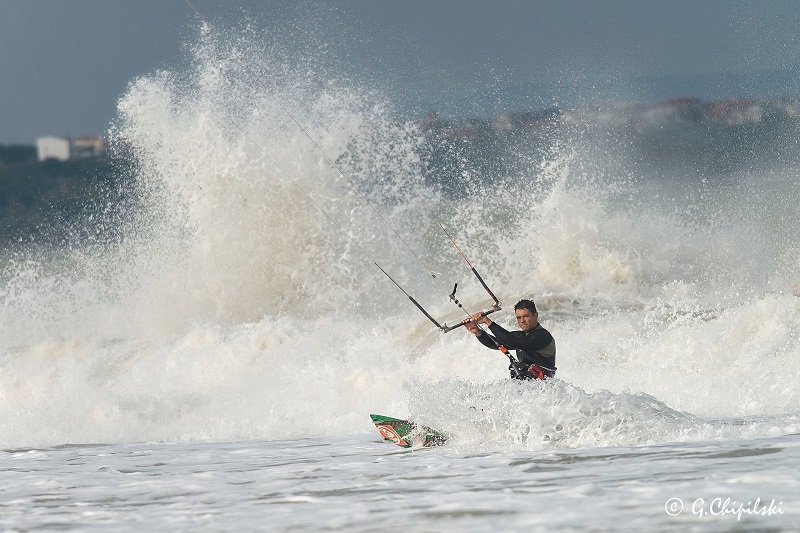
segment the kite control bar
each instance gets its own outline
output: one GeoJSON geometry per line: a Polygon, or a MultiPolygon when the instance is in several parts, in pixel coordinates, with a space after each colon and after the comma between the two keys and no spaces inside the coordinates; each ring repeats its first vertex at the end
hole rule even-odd
{"type": "MultiPolygon", "coordinates": [[[[446,333],[463,326],[469,321],[467,320],[461,322],[454,325],[448,326],[445,322],[444,326],[439,327],[443,333],[446,333]]],[[[499,305],[495,304],[491,309],[481,312],[481,316],[486,316],[502,309],[499,305]]]]}

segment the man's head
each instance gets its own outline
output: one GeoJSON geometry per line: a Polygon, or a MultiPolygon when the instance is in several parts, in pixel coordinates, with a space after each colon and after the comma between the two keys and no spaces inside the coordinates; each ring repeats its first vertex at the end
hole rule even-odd
{"type": "Polygon", "coordinates": [[[522,331],[529,331],[535,328],[538,324],[538,313],[534,302],[526,299],[521,299],[515,306],[515,312],[518,324],[518,325],[522,331]]]}

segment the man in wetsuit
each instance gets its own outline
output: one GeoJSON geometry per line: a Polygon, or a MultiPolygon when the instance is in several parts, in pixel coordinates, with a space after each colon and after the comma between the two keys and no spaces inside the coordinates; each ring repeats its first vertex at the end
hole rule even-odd
{"type": "Polygon", "coordinates": [[[522,331],[508,331],[481,313],[476,314],[465,322],[465,327],[476,336],[481,343],[490,348],[504,350],[502,348],[515,349],[518,363],[512,363],[509,367],[512,379],[545,379],[554,376],[556,371],[555,360],[556,348],[555,341],[550,333],[539,324],[537,311],[534,302],[523,298],[514,306],[518,325],[522,331]],[[490,335],[479,327],[480,324],[486,325],[493,335],[490,335]]]}

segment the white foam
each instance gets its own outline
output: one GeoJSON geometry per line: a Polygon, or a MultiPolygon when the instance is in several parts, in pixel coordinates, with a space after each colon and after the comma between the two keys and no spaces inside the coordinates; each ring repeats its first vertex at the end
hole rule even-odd
{"type": "Polygon", "coordinates": [[[203,439],[270,439],[370,431],[367,413],[413,414],[454,432],[465,421],[480,440],[494,447],[613,446],[764,432],[774,434],[796,430],[799,318],[795,259],[784,226],[775,240],[768,219],[751,224],[735,210],[749,199],[730,193],[729,210],[706,204],[704,218],[694,220],[651,195],[646,181],[595,173],[575,161],[581,146],[565,146],[549,163],[531,168],[527,179],[460,200],[447,199],[423,179],[420,159],[421,135],[416,126],[393,119],[390,107],[369,91],[337,82],[323,83],[305,70],[292,79],[283,67],[285,57],[241,50],[261,78],[272,82],[268,91],[233,59],[224,35],[207,32],[198,38],[184,71],[154,73],[134,81],[120,102],[113,142],[134,154],[138,169],[133,187],[140,205],[121,242],[101,248],[70,249],[57,256],[6,259],[2,272],[0,407],[3,445],[203,439]],[[520,297],[533,297],[558,343],[558,381],[541,389],[505,380],[507,362],[460,330],[442,336],[352,243],[357,242],[434,315],[451,323],[463,317],[446,300],[453,283],[459,281],[459,297],[473,313],[489,300],[439,229],[443,222],[507,308],[495,318],[511,328],[509,307],[520,297]],[[284,112],[285,105],[438,276],[437,283],[284,112]],[[720,419],[746,419],[738,426],[720,419]]]}

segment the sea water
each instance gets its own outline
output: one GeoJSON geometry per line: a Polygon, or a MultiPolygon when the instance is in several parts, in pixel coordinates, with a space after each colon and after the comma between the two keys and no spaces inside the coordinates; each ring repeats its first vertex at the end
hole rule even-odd
{"type": "Polygon", "coordinates": [[[800,528],[799,443],[800,316],[796,169],[779,160],[713,176],[651,174],[619,156],[623,146],[569,134],[554,139],[542,159],[532,159],[517,138],[515,171],[487,177],[464,171],[455,191],[426,175],[426,137],[418,124],[399,119],[382,95],[332,77],[315,63],[288,70],[280,42],[265,43],[245,28],[230,34],[203,24],[181,63],[131,81],[111,130],[113,154],[132,163],[120,228],[97,227],[98,240],[44,250],[32,247],[8,250],[2,259],[0,361],[0,524],[6,529],[304,530],[410,528],[423,531],[492,530],[790,531],[800,528]],[[542,322],[558,340],[557,378],[543,383],[510,381],[503,355],[484,348],[462,329],[441,335],[375,265],[375,261],[439,320],[450,324],[466,316],[447,300],[456,281],[459,299],[471,313],[492,303],[439,226],[444,225],[505,305],[496,322],[513,328],[513,302],[522,297],[536,300],[542,322]],[[368,414],[413,418],[451,436],[443,447],[409,451],[381,442],[368,414]]]}
{"type": "Polygon", "coordinates": [[[197,442],[68,446],[44,449],[21,449],[4,451],[2,518],[5,530],[213,530],[370,531],[390,529],[412,529],[422,531],[756,531],[796,530],[800,518],[794,503],[799,487],[795,473],[800,456],[800,440],[794,435],[757,439],[652,444],[647,446],[480,452],[448,448],[408,451],[378,442],[372,433],[324,438],[237,442],[197,442]]]}

